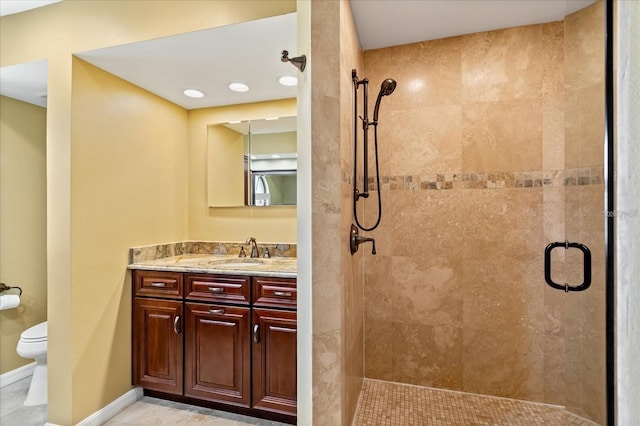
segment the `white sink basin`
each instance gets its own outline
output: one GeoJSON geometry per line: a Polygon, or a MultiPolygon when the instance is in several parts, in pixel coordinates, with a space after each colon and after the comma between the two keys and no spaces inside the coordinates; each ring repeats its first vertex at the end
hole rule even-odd
{"type": "Polygon", "coordinates": [[[214,266],[218,268],[240,268],[253,267],[265,264],[265,261],[261,259],[251,258],[239,258],[237,259],[233,259],[219,260],[209,261],[208,264],[214,266]]]}

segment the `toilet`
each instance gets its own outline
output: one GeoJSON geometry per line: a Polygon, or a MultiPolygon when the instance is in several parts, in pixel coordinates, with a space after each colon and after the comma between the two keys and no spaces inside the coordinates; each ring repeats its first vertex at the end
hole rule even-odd
{"type": "Polygon", "coordinates": [[[35,358],[36,364],[29,389],[27,397],[24,403],[25,406],[34,406],[43,404],[47,404],[47,323],[46,321],[31,327],[22,333],[16,349],[18,355],[24,358],[35,358]]]}

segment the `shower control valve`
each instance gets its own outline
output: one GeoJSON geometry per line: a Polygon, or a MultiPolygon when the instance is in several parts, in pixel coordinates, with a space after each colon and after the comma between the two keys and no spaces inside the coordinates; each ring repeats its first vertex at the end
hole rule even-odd
{"type": "Polygon", "coordinates": [[[350,241],[350,251],[352,255],[358,251],[358,246],[363,243],[368,242],[372,242],[372,254],[374,255],[376,254],[375,243],[375,239],[367,237],[361,236],[359,235],[359,231],[357,227],[352,224],[350,230],[350,235],[349,239],[350,241]]]}

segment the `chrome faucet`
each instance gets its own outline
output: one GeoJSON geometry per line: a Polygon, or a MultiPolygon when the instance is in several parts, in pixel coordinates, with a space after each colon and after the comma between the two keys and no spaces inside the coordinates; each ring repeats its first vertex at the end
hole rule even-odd
{"type": "Polygon", "coordinates": [[[251,258],[255,258],[259,257],[259,251],[257,245],[256,239],[254,237],[250,237],[246,240],[245,245],[247,245],[251,244],[251,252],[250,256],[251,258]]]}

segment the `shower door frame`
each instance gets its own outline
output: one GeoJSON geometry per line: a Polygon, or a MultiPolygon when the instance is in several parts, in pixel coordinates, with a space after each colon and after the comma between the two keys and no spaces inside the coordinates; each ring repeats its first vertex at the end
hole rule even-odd
{"type": "MultiPolygon", "coordinates": [[[[606,337],[606,390],[607,424],[611,426],[616,425],[616,404],[615,345],[615,223],[613,214],[605,214],[605,271],[606,337]]],[[[609,213],[615,211],[615,161],[614,154],[615,150],[614,129],[615,118],[614,103],[614,80],[613,57],[614,43],[613,12],[613,0],[605,0],[605,130],[604,139],[605,161],[605,171],[604,176],[605,180],[604,195],[605,211],[609,213]]]]}

